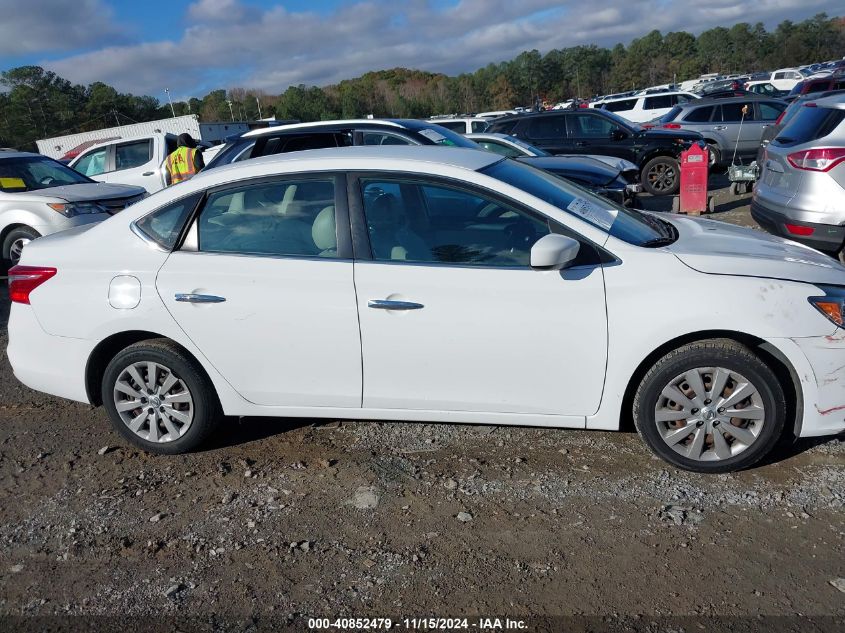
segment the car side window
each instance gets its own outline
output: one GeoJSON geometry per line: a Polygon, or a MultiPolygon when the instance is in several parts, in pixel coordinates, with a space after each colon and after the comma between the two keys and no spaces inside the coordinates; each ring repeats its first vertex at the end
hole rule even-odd
{"type": "Polygon", "coordinates": [[[609,138],[611,133],[619,127],[612,121],[603,117],[584,113],[574,116],[573,136],[578,137],[603,138],[609,138]]]}
{"type": "Polygon", "coordinates": [[[671,96],[671,101],[672,105],[683,104],[693,99],[687,95],[681,94],[671,96]]]}
{"type": "Polygon", "coordinates": [[[550,116],[542,116],[530,120],[529,130],[528,134],[530,138],[539,139],[561,139],[566,137],[566,128],[565,117],[561,115],[554,115],[550,116]]]}
{"type": "Polygon", "coordinates": [[[609,102],[602,105],[601,108],[611,112],[619,112],[632,110],[636,107],[637,99],[633,99],[629,100],[625,100],[609,102]]]}
{"type": "Polygon", "coordinates": [[[391,181],[374,178],[361,180],[364,209],[373,257],[376,261],[388,261],[506,267],[527,267],[530,263],[530,250],[535,242],[552,231],[548,220],[525,212],[499,200],[471,191],[443,184],[409,180],[391,181]]]}
{"type": "Polygon", "coordinates": [[[152,139],[145,140],[116,145],[115,148],[115,170],[121,170],[137,167],[146,164],[152,157],[152,139]]]}
{"type": "Polygon", "coordinates": [[[206,202],[198,217],[197,230],[197,249],[201,252],[228,253],[281,256],[337,257],[337,246],[335,212],[335,181],[331,177],[318,179],[283,180],[245,185],[209,194],[206,202]]]}
{"type": "Polygon", "coordinates": [[[754,109],[753,104],[745,103],[729,103],[725,104],[721,104],[713,121],[720,121],[728,123],[739,123],[743,118],[743,108],[745,108],[744,120],[749,121],[754,120],[754,109]]]}
{"type": "Polygon", "coordinates": [[[661,96],[647,97],[645,100],[644,110],[671,108],[675,103],[673,101],[673,97],[669,95],[659,95],[661,96]]]}
{"type": "Polygon", "coordinates": [[[456,132],[462,134],[466,133],[466,123],[463,121],[432,121],[436,124],[456,132]]]}
{"type": "Polygon", "coordinates": [[[491,125],[487,122],[481,121],[472,121],[471,126],[473,133],[479,133],[483,132],[488,129],[491,125]]]}
{"type": "Polygon", "coordinates": [[[761,102],[757,105],[759,105],[761,121],[772,121],[777,119],[781,114],[785,108],[782,104],[761,102]]]}
{"type": "Polygon", "coordinates": [[[774,80],[784,79],[786,75],[787,74],[783,72],[779,72],[774,74],[774,80]]]}
{"type": "Polygon", "coordinates": [[[405,138],[393,134],[381,132],[370,132],[364,131],[362,135],[364,145],[412,145],[411,141],[405,138]]]}
{"type": "Polygon", "coordinates": [[[85,155],[78,161],[74,167],[75,170],[87,176],[94,176],[104,173],[106,169],[106,161],[108,148],[103,148],[91,152],[85,155]]]}
{"type": "Polygon", "coordinates": [[[187,219],[189,215],[196,205],[200,197],[200,194],[194,194],[159,209],[137,220],[135,225],[144,234],[165,249],[169,251],[173,249],[187,219]]]}
{"type": "Polygon", "coordinates": [[[694,108],[687,113],[683,120],[686,122],[697,123],[706,122],[710,121],[714,108],[713,106],[708,106],[706,107],[694,108]]]}
{"type": "Polygon", "coordinates": [[[512,158],[523,156],[524,153],[510,146],[496,142],[484,140],[485,141],[478,141],[478,143],[482,148],[500,155],[512,158]]]}

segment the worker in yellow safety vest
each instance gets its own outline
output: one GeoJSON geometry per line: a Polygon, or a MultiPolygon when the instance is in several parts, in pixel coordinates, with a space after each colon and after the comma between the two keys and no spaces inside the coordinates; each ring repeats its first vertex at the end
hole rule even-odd
{"type": "Polygon", "coordinates": [[[179,134],[178,141],[178,146],[176,150],[169,154],[166,160],[166,177],[168,185],[176,184],[192,177],[205,166],[201,152],[197,148],[196,143],[192,137],[187,133],[179,134]]]}

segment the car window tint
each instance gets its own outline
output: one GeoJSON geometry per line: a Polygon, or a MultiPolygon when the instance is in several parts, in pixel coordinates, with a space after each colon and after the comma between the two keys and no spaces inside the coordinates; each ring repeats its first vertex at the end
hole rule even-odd
{"type": "Polygon", "coordinates": [[[785,108],[785,106],[781,104],[775,103],[760,102],[759,104],[761,121],[772,121],[778,118],[785,108]]]}
{"type": "Polygon", "coordinates": [[[152,139],[147,139],[140,141],[117,145],[115,148],[115,170],[121,170],[140,166],[149,162],[152,156],[152,139]]]}
{"type": "Polygon", "coordinates": [[[720,121],[728,123],[739,123],[743,118],[743,109],[745,109],[744,120],[747,121],[754,120],[754,111],[753,104],[745,103],[728,103],[726,104],[721,104],[718,109],[714,118],[715,121],[720,121]]]}
{"type": "Polygon", "coordinates": [[[513,158],[514,157],[524,156],[525,153],[508,145],[492,141],[488,141],[478,141],[478,144],[483,148],[487,150],[504,156],[513,158]]]}
{"type": "Polygon", "coordinates": [[[364,208],[374,260],[507,267],[527,267],[530,263],[530,249],[537,240],[551,232],[549,221],[529,214],[500,201],[456,187],[410,180],[388,181],[364,178],[361,183],[364,208]]]}
{"type": "Polygon", "coordinates": [[[632,99],[630,100],[625,100],[610,102],[606,103],[601,106],[602,109],[612,112],[626,111],[634,109],[637,103],[637,99],[632,99]]]}
{"type": "Polygon", "coordinates": [[[706,106],[708,107],[703,107],[691,109],[683,118],[684,122],[690,122],[694,123],[699,122],[706,122],[710,121],[714,108],[713,106],[706,106]]]}
{"type": "Polygon", "coordinates": [[[471,124],[473,134],[474,133],[480,133],[486,131],[490,126],[489,122],[481,121],[473,121],[471,124]]]}
{"type": "Polygon", "coordinates": [[[144,234],[164,248],[170,250],[174,247],[189,215],[194,208],[200,196],[195,194],[161,208],[147,215],[136,221],[136,226],[144,234]]]}
{"type": "Polygon", "coordinates": [[[199,252],[208,252],[287,256],[308,256],[337,257],[334,197],[335,193],[334,179],[289,180],[249,185],[210,194],[199,216],[197,236],[199,252]]]}
{"type": "Polygon", "coordinates": [[[566,137],[566,128],[564,115],[555,115],[553,116],[542,116],[531,119],[529,126],[529,137],[543,139],[561,139],[566,137]]]}
{"type": "Polygon", "coordinates": [[[671,96],[672,105],[681,104],[685,103],[689,101],[693,100],[693,98],[687,95],[683,94],[679,94],[671,96]]]}
{"type": "Polygon", "coordinates": [[[845,110],[805,105],[799,108],[788,124],[783,127],[778,136],[772,143],[776,145],[789,146],[801,144],[823,138],[833,132],[845,118],[845,110]]]}
{"type": "Polygon", "coordinates": [[[392,134],[380,132],[363,132],[363,145],[412,145],[411,141],[405,138],[392,134]]]}
{"type": "Polygon", "coordinates": [[[670,108],[676,103],[671,95],[659,95],[661,96],[649,97],[646,98],[644,108],[646,110],[670,108]]]}
{"type": "Polygon", "coordinates": [[[619,128],[613,121],[597,115],[583,114],[579,114],[574,117],[572,134],[576,137],[609,138],[612,131],[619,128]]]}
{"type": "Polygon", "coordinates": [[[79,172],[87,176],[92,176],[101,174],[105,172],[106,167],[107,147],[99,150],[93,151],[85,155],[75,164],[74,169],[79,172]]]}

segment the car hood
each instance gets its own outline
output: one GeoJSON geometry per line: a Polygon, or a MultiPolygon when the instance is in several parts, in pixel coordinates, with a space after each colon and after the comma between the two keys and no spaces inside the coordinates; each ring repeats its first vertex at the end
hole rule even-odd
{"type": "Polygon", "coordinates": [[[701,134],[694,131],[679,129],[673,129],[647,128],[638,134],[639,137],[649,139],[680,139],[686,141],[695,141],[703,138],[701,134]]]}
{"type": "Polygon", "coordinates": [[[146,189],[136,186],[94,182],[96,183],[84,183],[52,187],[14,195],[24,197],[28,200],[40,202],[52,202],[58,199],[68,202],[81,202],[128,198],[146,194],[146,189]]]}
{"type": "Polygon", "coordinates": [[[818,284],[845,285],[845,267],[832,258],[806,246],[753,229],[732,225],[719,221],[694,218],[678,215],[665,215],[678,230],[678,239],[666,248],[686,265],[703,273],[771,278],[818,284]]]}
{"type": "Polygon", "coordinates": [[[552,156],[548,157],[519,157],[517,160],[531,165],[540,169],[546,170],[560,175],[577,177],[595,184],[604,185],[612,182],[621,175],[619,170],[613,168],[601,161],[586,157],[552,156]]]}

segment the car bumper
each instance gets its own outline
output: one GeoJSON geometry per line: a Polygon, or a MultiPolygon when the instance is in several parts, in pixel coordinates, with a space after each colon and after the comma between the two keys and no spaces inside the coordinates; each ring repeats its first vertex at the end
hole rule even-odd
{"type": "Polygon", "coordinates": [[[833,335],[817,337],[791,339],[794,349],[798,354],[791,359],[802,386],[804,407],[803,418],[799,435],[803,437],[820,436],[842,433],[845,429],[845,365],[842,360],[845,356],[845,329],[839,329],[833,335]]]}
{"type": "Polygon", "coordinates": [[[94,345],[87,340],[55,336],[46,333],[38,321],[31,306],[12,303],[8,326],[9,340],[7,354],[15,376],[23,384],[33,389],[61,397],[87,403],[89,402],[85,381],[86,366],[94,345]]]}
{"type": "Polygon", "coordinates": [[[845,226],[823,224],[795,219],[780,211],[771,208],[756,197],[751,202],[751,214],[754,220],[769,233],[790,239],[824,252],[835,253],[841,249],[845,240],[845,226]],[[787,224],[803,228],[808,232],[813,231],[807,235],[797,235],[786,229],[787,224]]]}

